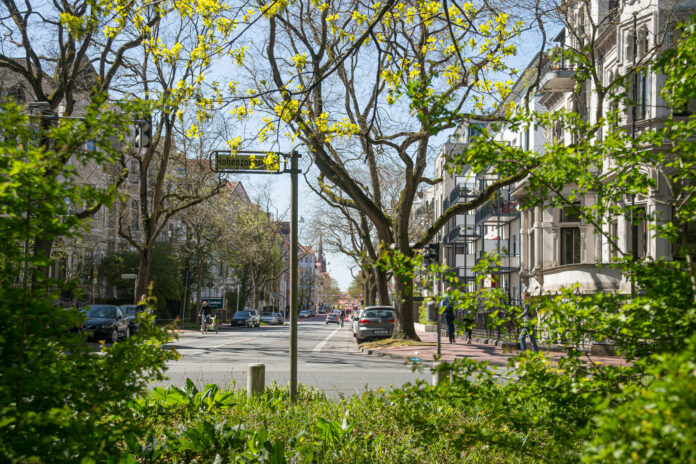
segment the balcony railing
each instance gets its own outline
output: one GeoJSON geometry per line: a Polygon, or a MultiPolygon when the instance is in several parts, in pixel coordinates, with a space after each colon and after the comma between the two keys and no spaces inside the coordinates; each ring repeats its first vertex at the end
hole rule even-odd
{"type": "Polygon", "coordinates": [[[452,267],[445,273],[450,276],[456,276],[460,281],[474,281],[476,278],[475,274],[472,269],[472,267],[467,267],[460,266],[456,267],[452,267]]]}
{"type": "Polygon", "coordinates": [[[519,215],[519,211],[517,202],[513,200],[504,200],[506,201],[496,202],[490,201],[486,203],[476,211],[475,219],[476,225],[487,221],[487,223],[500,221],[502,222],[506,222],[519,215]]]}
{"type": "MultiPolygon", "coordinates": [[[[519,256],[501,255],[500,258],[500,265],[497,271],[493,271],[494,274],[498,272],[502,273],[517,272],[520,268],[520,261],[519,256]]],[[[480,256],[476,259],[475,264],[477,264],[481,261],[482,257],[480,256]]]]}
{"type": "Polygon", "coordinates": [[[460,224],[455,227],[451,230],[445,235],[444,240],[445,245],[449,244],[453,244],[455,242],[461,242],[459,243],[475,240],[480,238],[479,228],[472,224],[469,225],[465,224],[460,224]]]}
{"type": "Polygon", "coordinates": [[[572,64],[568,64],[562,60],[550,64],[548,69],[541,79],[539,85],[541,93],[560,92],[568,92],[573,90],[575,83],[575,70],[572,64]]]}
{"type": "Polygon", "coordinates": [[[443,204],[443,210],[454,204],[461,199],[467,201],[476,197],[480,194],[476,183],[468,183],[464,185],[457,185],[450,193],[449,197],[444,199],[443,204]]]}

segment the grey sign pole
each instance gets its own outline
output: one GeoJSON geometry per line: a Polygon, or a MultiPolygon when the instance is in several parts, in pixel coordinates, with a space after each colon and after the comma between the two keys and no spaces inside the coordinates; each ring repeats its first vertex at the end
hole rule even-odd
{"type": "Polygon", "coordinates": [[[291,155],[291,216],[290,229],[291,241],[290,246],[291,250],[290,259],[290,279],[291,283],[290,290],[290,394],[292,402],[296,401],[297,393],[297,344],[298,310],[297,306],[298,300],[298,169],[298,159],[300,155],[294,150],[291,155]]]}

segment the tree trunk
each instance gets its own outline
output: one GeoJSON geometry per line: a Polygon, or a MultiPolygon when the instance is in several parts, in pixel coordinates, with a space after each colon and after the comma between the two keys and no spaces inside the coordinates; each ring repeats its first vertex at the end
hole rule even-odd
{"type": "Polygon", "coordinates": [[[404,282],[400,279],[396,279],[395,292],[395,299],[396,317],[394,330],[392,338],[397,339],[407,339],[421,341],[415,331],[414,324],[413,301],[413,282],[404,282]]]}
{"type": "Polygon", "coordinates": [[[252,273],[252,286],[253,296],[252,294],[253,309],[256,310],[258,309],[258,298],[257,289],[256,278],[252,273]]]}
{"type": "Polygon", "coordinates": [[[152,246],[143,249],[143,251],[140,255],[139,266],[135,298],[136,303],[141,295],[148,293],[149,282],[149,278],[152,260],[152,246]]]}
{"type": "Polygon", "coordinates": [[[204,258],[201,257],[197,263],[197,269],[198,273],[197,278],[197,290],[196,315],[198,316],[200,311],[201,305],[201,300],[202,280],[203,276],[204,258]]]}
{"type": "Polygon", "coordinates": [[[385,270],[379,266],[375,266],[375,285],[380,305],[390,305],[391,303],[388,289],[388,285],[387,274],[385,270]]]}
{"type": "Polygon", "coordinates": [[[369,305],[374,306],[372,305],[376,305],[377,301],[377,292],[378,290],[376,285],[371,285],[369,289],[369,305]]]}
{"type": "Polygon", "coordinates": [[[363,286],[363,301],[360,303],[365,306],[371,306],[374,301],[372,298],[372,287],[371,283],[372,277],[372,273],[367,274],[362,270],[363,286]]]}
{"type": "Polygon", "coordinates": [[[34,241],[34,256],[37,258],[41,258],[45,264],[34,267],[31,273],[32,288],[32,292],[42,287],[49,279],[50,265],[51,260],[50,260],[52,248],[54,241],[53,239],[45,239],[37,236],[34,241]]]}

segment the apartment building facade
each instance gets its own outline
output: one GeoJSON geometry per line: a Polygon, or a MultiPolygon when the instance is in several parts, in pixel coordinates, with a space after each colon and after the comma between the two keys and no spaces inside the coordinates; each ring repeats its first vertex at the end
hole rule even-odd
{"type": "MultiPolygon", "coordinates": [[[[629,76],[630,86],[626,89],[633,104],[616,104],[612,98],[599,99],[596,82],[590,79],[580,82],[576,80],[576,70],[564,59],[548,63],[539,81],[538,103],[549,112],[564,110],[576,112],[586,123],[594,124],[612,111],[619,111],[618,127],[603,126],[602,131],[618,130],[629,131],[633,137],[642,130],[660,128],[673,111],[660,95],[665,77],[645,69],[650,60],[664,48],[673,45],[673,25],[695,11],[696,1],[637,1],[625,3],[596,1],[576,4],[569,8],[566,27],[556,38],[560,48],[582,49],[591,34],[594,38],[594,56],[600,85],[607,87],[621,76],[629,76]]],[[[524,207],[521,216],[521,276],[532,293],[557,293],[562,288],[576,285],[578,293],[612,292],[631,293],[631,283],[619,270],[607,265],[619,255],[630,256],[636,259],[672,259],[672,247],[668,241],[654,233],[656,222],[671,219],[670,192],[658,172],[648,172],[658,185],[647,195],[631,195],[622,200],[636,208],[631,217],[624,215],[603,218],[599,229],[581,216],[577,207],[591,207],[604,199],[591,192],[573,199],[573,203],[559,208],[524,207]]],[[[571,145],[577,135],[563,128],[560,123],[545,132],[545,141],[571,145]]],[[[524,204],[527,197],[526,182],[521,182],[511,193],[517,202],[524,204]]],[[[603,166],[588,166],[599,176],[606,175],[614,160],[606,158],[603,166]]],[[[566,196],[577,186],[570,184],[560,193],[566,196]]],[[[596,142],[601,142],[601,131],[596,142]]]]}
{"type": "MultiPolygon", "coordinates": [[[[672,259],[672,248],[667,240],[652,233],[655,222],[671,218],[669,190],[655,171],[656,187],[647,196],[635,195],[624,200],[636,207],[634,217],[620,215],[603,219],[600,231],[583,219],[577,207],[589,207],[602,200],[593,192],[574,198],[573,204],[555,208],[526,205],[529,198],[526,180],[502,189],[492,200],[468,214],[458,215],[447,224],[440,236],[442,262],[453,268],[459,277],[462,289],[476,290],[474,267],[484,252],[496,252],[501,258],[499,275],[484,276],[483,287],[502,287],[513,304],[519,303],[524,289],[534,294],[555,294],[563,288],[576,285],[579,293],[610,292],[631,293],[630,282],[619,270],[607,265],[619,255],[633,256],[637,259],[672,259]]],[[[566,110],[576,112],[585,122],[594,123],[609,111],[619,111],[619,127],[602,129],[639,132],[644,129],[661,127],[673,111],[660,96],[665,77],[645,69],[647,64],[660,50],[673,44],[673,24],[696,12],[696,1],[635,1],[623,3],[596,1],[565,4],[568,18],[565,29],[556,36],[559,50],[570,47],[577,50],[583,48],[588,35],[593,34],[598,75],[604,85],[639,68],[628,91],[634,103],[617,105],[610,99],[599,100],[594,83],[589,79],[577,85],[576,72],[562,53],[559,61],[545,55],[535,57],[512,88],[512,92],[500,106],[528,104],[529,110],[542,113],[566,110]]],[[[459,126],[435,162],[436,177],[444,178],[436,192],[438,199],[434,212],[435,218],[454,203],[472,199],[497,177],[484,173],[473,174],[467,166],[454,177],[445,170],[446,154],[464,148],[484,125],[473,121],[459,126]]],[[[577,136],[565,129],[560,121],[551,129],[485,125],[496,141],[542,154],[549,143],[573,144],[577,136]]],[[[694,113],[696,104],[692,101],[684,114],[694,113]]],[[[560,194],[567,195],[577,186],[570,184],[560,194]]],[[[588,166],[600,175],[604,166],[588,166]]]]}

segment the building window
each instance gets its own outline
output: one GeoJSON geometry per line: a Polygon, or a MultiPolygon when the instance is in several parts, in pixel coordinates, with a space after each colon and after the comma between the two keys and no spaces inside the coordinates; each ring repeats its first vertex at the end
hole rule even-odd
{"type": "Polygon", "coordinates": [[[612,221],[609,225],[609,232],[611,240],[609,244],[610,250],[610,257],[613,259],[617,258],[618,254],[618,247],[617,243],[618,239],[618,221],[612,221]]]}
{"type": "Polygon", "coordinates": [[[570,228],[561,228],[561,265],[580,263],[580,229],[577,227],[570,228]]]}
{"type": "Polygon", "coordinates": [[[136,160],[131,160],[130,163],[128,178],[129,177],[131,183],[138,183],[138,161],[136,160]]]}
{"type": "Polygon", "coordinates": [[[512,256],[517,256],[517,235],[513,235],[512,238],[512,256]]]}
{"type": "Polygon", "coordinates": [[[631,228],[631,244],[632,256],[636,259],[641,259],[646,257],[647,247],[647,220],[645,208],[641,207],[634,210],[633,221],[631,228]]]}
{"type": "Polygon", "coordinates": [[[685,117],[696,113],[696,99],[691,99],[685,104],[680,106],[673,109],[673,116],[685,117]]]}
{"type": "Polygon", "coordinates": [[[479,123],[473,123],[468,126],[468,136],[469,142],[480,134],[484,126],[483,124],[479,123]]]}
{"type": "Polygon", "coordinates": [[[525,129],[524,134],[524,150],[529,152],[530,148],[530,129],[528,125],[525,129]]]}
{"type": "Polygon", "coordinates": [[[562,207],[561,212],[561,222],[581,222],[581,213],[580,209],[581,205],[580,202],[574,202],[573,204],[562,207]]]}
{"type": "Polygon", "coordinates": [[[140,226],[140,218],[139,203],[137,200],[133,200],[131,204],[132,211],[132,218],[131,229],[135,230],[139,230],[140,226]]]}
{"type": "Polygon", "coordinates": [[[648,118],[648,105],[649,101],[648,96],[648,76],[646,72],[641,72],[636,77],[637,84],[636,85],[636,120],[642,120],[648,118]]]}
{"type": "Polygon", "coordinates": [[[535,232],[532,232],[529,236],[529,255],[530,269],[534,269],[535,267],[535,232]]]}

